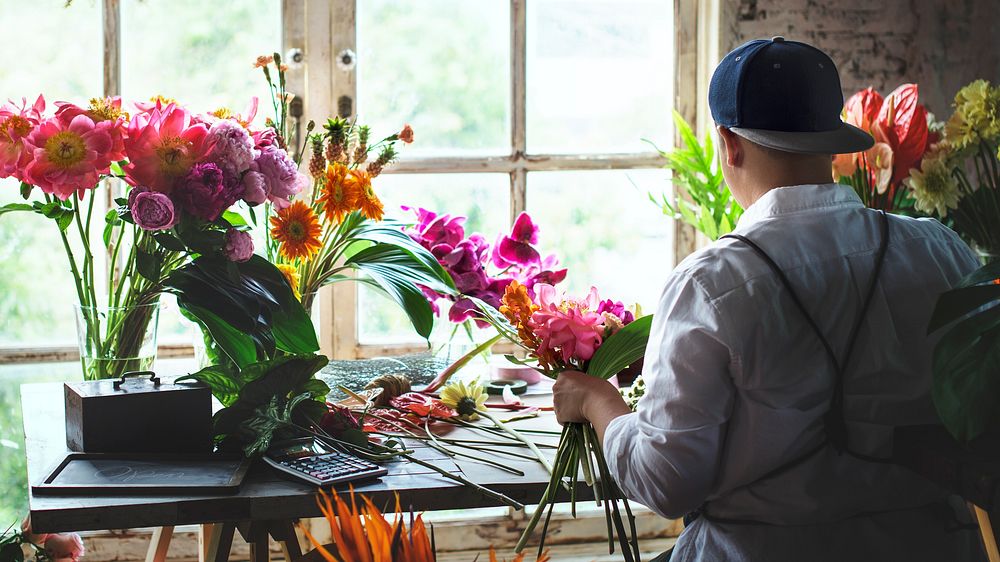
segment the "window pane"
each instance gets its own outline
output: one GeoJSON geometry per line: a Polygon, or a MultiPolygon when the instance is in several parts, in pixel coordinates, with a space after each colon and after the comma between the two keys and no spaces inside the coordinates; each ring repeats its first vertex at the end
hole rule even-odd
{"type": "Polygon", "coordinates": [[[478,152],[509,153],[509,2],[496,0],[471,2],[467,0],[422,0],[418,2],[402,2],[390,0],[366,0],[358,3],[358,109],[362,122],[369,124],[379,138],[397,131],[406,121],[416,129],[416,143],[405,151],[410,155],[444,152],[478,152]]]}
{"type": "Polygon", "coordinates": [[[210,111],[224,106],[243,114],[251,96],[259,96],[261,117],[272,116],[269,93],[261,71],[251,68],[256,56],[281,50],[281,2],[273,0],[246,0],[239,2],[226,2],[224,9],[216,3],[200,0],[125,0],[122,7],[122,70],[123,94],[129,100],[145,100],[157,95],[173,98],[196,111],[210,111]]]}
{"type": "MultiPolygon", "coordinates": [[[[18,46],[15,58],[0,66],[0,104],[12,97],[19,106],[22,96],[32,103],[40,93],[44,94],[51,114],[55,101],[67,100],[85,104],[88,99],[102,94],[102,61],[100,0],[79,0],[66,8],[64,0],[40,0],[31,2],[0,2],[0,21],[4,22],[5,43],[18,46]],[[45,41],[38,38],[59,38],[45,41]]],[[[75,340],[72,305],[76,301],[74,286],[58,231],[53,221],[34,214],[8,213],[0,218],[0,345],[31,345],[72,344],[75,340]]],[[[0,181],[0,203],[21,202],[17,181],[9,177],[0,181]]]]}
{"type": "MultiPolygon", "coordinates": [[[[385,205],[388,216],[410,221],[414,216],[411,212],[401,211],[400,206],[421,207],[443,214],[462,215],[468,218],[465,224],[466,236],[479,232],[491,241],[509,225],[509,176],[504,174],[442,174],[390,175],[380,176],[376,188],[385,205]]],[[[358,331],[360,343],[418,342],[420,338],[414,331],[406,316],[394,302],[370,289],[358,287],[358,331]]],[[[442,317],[436,323],[434,340],[447,340],[454,326],[447,321],[447,310],[442,310],[442,317]]]]}
{"type": "Polygon", "coordinates": [[[641,139],[649,139],[661,146],[668,146],[672,84],[672,3],[654,0],[534,0],[528,3],[527,25],[527,145],[530,152],[635,152],[651,150],[641,139]]]}
{"type": "Polygon", "coordinates": [[[555,252],[569,272],[563,287],[575,294],[584,294],[592,285],[597,287],[602,297],[619,300],[627,304],[638,302],[649,312],[656,305],[663,285],[673,266],[673,223],[647,197],[648,192],[662,192],[667,176],[663,170],[630,170],[626,171],[570,172],[538,172],[528,174],[527,206],[536,223],[540,226],[540,248],[545,252],[555,252]]]}

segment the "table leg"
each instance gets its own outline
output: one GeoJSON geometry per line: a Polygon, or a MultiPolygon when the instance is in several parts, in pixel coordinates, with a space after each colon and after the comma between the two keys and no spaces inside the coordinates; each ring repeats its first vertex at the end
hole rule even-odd
{"type": "Polygon", "coordinates": [[[207,562],[227,562],[231,553],[232,543],[235,532],[235,523],[229,522],[224,523],[217,523],[212,525],[211,537],[204,554],[207,562]]]}
{"type": "Polygon", "coordinates": [[[269,526],[271,535],[281,546],[284,557],[287,562],[291,562],[301,557],[302,553],[298,536],[294,524],[289,520],[271,522],[269,526]]]}
{"type": "Polygon", "coordinates": [[[1000,562],[1000,554],[988,513],[977,505],[972,505],[975,514],[989,562],[1000,562]]]}
{"type": "Polygon", "coordinates": [[[251,530],[249,539],[250,553],[250,562],[269,562],[269,536],[267,526],[256,526],[251,530]]]}
{"type": "Polygon", "coordinates": [[[199,525],[198,542],[198,557],[199,562],[207,562],[208,558],[207,556],[210,544],[212,543],[215,524],[209,523],[199,525]]]}
{"type": "Polygon", "coordinates": [[[146,557],[146,562],[164,562],[171,542],[174,526],[156,527],[152,535],[146,557]]]}

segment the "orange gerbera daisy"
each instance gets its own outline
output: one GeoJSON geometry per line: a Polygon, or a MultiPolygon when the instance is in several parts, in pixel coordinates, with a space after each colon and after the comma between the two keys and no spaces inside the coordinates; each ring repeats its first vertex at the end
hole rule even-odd
{"type": "Polygon", "coordinates": [[[361,170],[353,170],[349,172],[345,183],[358,194],[358,207],[362,214],[369,219],[377,221],[381,221],[384,214],[384,206],[373,190],[371,180],[371,176],[367,171],[361,170]]]}
{"type": "Polygon", "coordinates": [[[312,208],[301,201],[294,201],[286,208],[278,211],[275,216],[271,217],[271,236],[279,242],[279,252],[285,259],[292,260],[300,258],[307,260],[311,259],[321,248],[321,238],[322,228],[317,217],[312,208]]]}
{"type": "Polygon", "coordinates": [[[338,223],[342,222],[345,216],[351,212],[358,209],[360,197],[357,182],[348,182],[347,178],[350,173],[345,165],[338,163],[334,163],[326,166],[323,183],[318,200],[322,204],[325,219],[328,223],[334,220],[338,223]]]}

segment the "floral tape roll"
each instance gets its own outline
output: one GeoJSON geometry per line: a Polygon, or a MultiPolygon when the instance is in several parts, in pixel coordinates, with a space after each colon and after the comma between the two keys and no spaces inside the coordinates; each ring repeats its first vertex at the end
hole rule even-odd
{"type": "Polygon", "coordinates": [[[493,363],[492,368],[492,380],[521,380],[528,384],[535,384],[541,381],[541,375],[538,371],[527,366],[515,364],[505,360],[502,364],[493,363]]]}
{"type": "Polygon", "coordinates": [[[486,388],[487,394],[498,396],[502,395],[505,387],[509,387],[515,395],[524,394],[527,390],[527,383],[522,380],[494,380],[487,384],[486,388]]]}

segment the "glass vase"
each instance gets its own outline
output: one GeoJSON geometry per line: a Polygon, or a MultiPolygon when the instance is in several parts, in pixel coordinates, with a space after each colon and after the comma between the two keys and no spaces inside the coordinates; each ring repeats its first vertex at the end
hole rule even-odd
{"type": "Polygon", "coordinates": [[[119,378],[124,372],[151,370],[157,351],[157,333],[160,305],[159,301],[152,303],[122,307],[97,307],[74,305],[80,354],[84,380],[119,378]]]}

